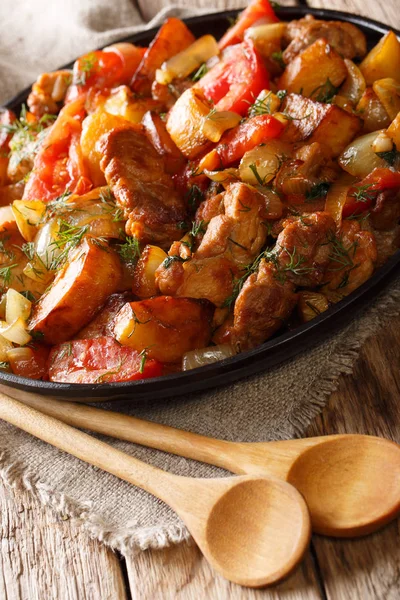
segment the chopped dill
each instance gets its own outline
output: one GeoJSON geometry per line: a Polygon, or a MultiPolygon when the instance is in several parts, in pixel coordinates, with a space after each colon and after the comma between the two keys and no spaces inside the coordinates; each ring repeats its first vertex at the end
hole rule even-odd
{"type": "Polygon", "coordinates": [[[133,236],[128,236],[124,243],[119,246],[118,252],[121,257],[123,261],[129,264],[134,264],[139,259],[141,252],[140,246],[139,242],[137,238],[133,236]]]}
{"type": "Polygon", "coordinates": [[[191,78],[193,82],[197,82],[198,81],[208,72],[208,68],[206,64],[207,63],[203,63],[192,76],[191,78]]]}
{"type": "Polygon", "coordinates": [[[350,196],[355,198],[357,202],[365,203],[374,200],[376,197],[376,190],[373,189],[373,184],[372,183],[359,186],[355,186],[355,190],[350,193],[350,196]]]}
{"type": "Polygon", "coordinates": [[[284,70],[286,66],[286,64],[284,61],[283,56],[283,52],[281,51],[276,51],[271,54],[271,58],[279,65],[282,70],[284,70]]]}
{"type": "Polygon", "coordinates": [[[79,65],[79,69],[78,74],[74,73],[73,83],[76,85],[81,86],[85,85],[92,74],[98,70],[98,59],[95,53],[91,52],[85,56],[80,59],[79,65]]]}
{"type": "Polygon", "coordinates": [[[400,158],[400,153],[397,149],[396,145],[394,143],[393,146],[392,150],[384,152],[376,152],[376,155],[380,158],[386,161],[390,166],[394,166],[395,162],[400,158]]]}
{"type": "Polygon", "coordinates": [[[311,92],[310,97],[311,98],[316,101],[326,103],[332,103],[334,97],[338,92],[339,88],[335,87],[332,83],[328,77],[324,84],[320,85],[311,92]]]}
{"type": "Polygon", "coordinates": [[[319,182],[321,183],[314,184],[311,188],[306,194],[306,201],[313,201],[317,199],[325,197],[330,187],[330,183],[328,182],[319,182]]]}

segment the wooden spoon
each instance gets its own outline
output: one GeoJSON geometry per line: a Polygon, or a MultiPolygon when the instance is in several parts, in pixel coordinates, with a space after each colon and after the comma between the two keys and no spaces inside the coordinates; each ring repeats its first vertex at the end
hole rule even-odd
{"type": "Polygon", "coordinates": [[[182,456],[222,467],[239,474],[271,475],[291,483],[303,494],[309,507],[313,530],[318,533],[339,537],[354,537],[373,532],[396,517],[400,510],[400,446],[386,439],[362,435],[337,435],[275,442],[249,443],[237,443],[214,439],[128,416],[83,405],[51,400],[37,395],[28,395],[24,401],[30,405],[73,425],[182,456]]]}
{"type": "Polygon", "coordinates": [[[232,582],[251,587],[260,587],[274,583],[287,575],[300,561],[309,543],[311,532],[310,520],[306,504],[300,493],[291,485],[282,481],[255,476],[230,477],[214,479],[197,479],[173,475],[138,460],[95,438],[2,394],[0,400],[0,417],[46,442],[143,489],[158,497],[173,508],[185,523],[206,558],[215,569],[232,582]]]}

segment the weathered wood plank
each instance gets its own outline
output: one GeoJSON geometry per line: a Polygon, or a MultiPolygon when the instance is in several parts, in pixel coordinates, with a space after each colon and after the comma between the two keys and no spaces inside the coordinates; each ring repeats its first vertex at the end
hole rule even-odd
{"type": "Polygon", "coordinates": [[[63,521],[55,516],[50,509],[43,508],[27,493],[15,493],[0,483],[0,598],[6,600],[124,600],[126,596],[125,587],[119,557],[104,546],[91,539],[79,528],[69,521],[63,521]]]}
{"type": "Polygon", "coordinates": [[[202,556],[196,545],[181,544],[164,550],[143,552],[133,559],[128,557],[126,561],[132,600],[197,600],[201,599],[218,600],[314,600],[322,598],[315,576],[311,555],[307,555],[301,566],[287,579],[273,588],[261,590],[250,590],[230,583],[215,573],[202,556]]]}
{"type": "MultiPolygon", "coordinates": [[[[331,397],[328,405],[308,430],[308,435],[322,435],[336,433],[362,433],[384,436],[400,443],[400,316],[365,344],[351,376],[342,377],[338,389],[331,397]]],[[[327,597],[333,600],[346,600],[350,598],[359,598],[365,600],[396,600],[400,593],[400,523],[398,520],[377,533],[358,540],[334,540],[314,535],[313,542],[327,597]]]]}

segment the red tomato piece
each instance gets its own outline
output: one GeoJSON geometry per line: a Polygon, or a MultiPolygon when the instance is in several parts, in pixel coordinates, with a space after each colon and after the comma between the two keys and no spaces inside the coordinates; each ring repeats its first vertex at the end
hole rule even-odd
{"type": "Polygon", "coordinates": [[[122,82],[123,77],[125,73],[125,62],[121,53],[114,51],[109,51],[97,50],[82,56],[75,61],[73,68],[72,83],[68,90],[65,101],[66,104],[86,95],[89,90],[94,87],[100,89],[112,87],[122,82]]]}
{"type": "Polygon", "coordinates": [[[345,218],[355,214],[359,214],[369,209],[375,200],[380,192],[390,189],[400,188],[400,173],[392,171],[388,168],[376,168],[368,175],[356,185],[350,187],[347,196],[342,212],[342,217],[345,218]]]}
{"type": "Polygon", "coordinates": [[[83,159],[80,145],[81,121],[85,113],[82,110],[82,100],[77,100],[62,109],[43,142],[34,160],[34,166],[25,188],[23,199],[40,199],[46,202],[54,199],[60,195],[67,189],[73,193],[82,195],[91,189],[92,185],[83,159]]]}
{"type": "Polygon", "coordinates": [[[237,21],[224,35],[219,42],[219,46],[221,50],[230,45],[239,43],[243,38],[245,30],[259,21],[264,24],[269,23],[274,23],[279,22],[279,20],[271,6],[268,0],[254,0],[240,15],[237,21]]]}
{"type": "Polygon", "coordinates": [[[221,61],[212,68],[195,86],[203,91],[207,99],[213,102],[217,111],[233,111],[243,116],[247,115],[249,107],[261,91],[269,88],[269,77],[261,56],[250,39],[231,47],[226,50],[221,61]]]}
{"type": "Polygon", "coordinates": [[[259,115],[249,119],[223,135],[217,146],[201,160],[199,166],[200,170],[207,169],[212,170],[224,168],[232,165],[239,161],[247,151],[271,139],[278,138],[286,126],[282,122],[270,115],[259,115]]]}
{"type": "Polygon", "coordinates": [[[50,351],[48,347],[39,343],[35,343],[31,348],[32,352],[32,358],[20,360],[10,360],[10,366],[13,373],[20,376],[38,380],[41,379],[47,379],[48,373],[47,363],[50,351]]]}
{"type": "Polygon", "coordinates": [[[73,383],[106,383],[122,381],[129,381],[157,377],[162,374],[163,365],[159,361],[147,358],[131,348],[121,345],[112,337],[104,336],[93,339],[76,340],[57,345],[51,351],[49,358],[49,377],[50,381],[73,383]]]}

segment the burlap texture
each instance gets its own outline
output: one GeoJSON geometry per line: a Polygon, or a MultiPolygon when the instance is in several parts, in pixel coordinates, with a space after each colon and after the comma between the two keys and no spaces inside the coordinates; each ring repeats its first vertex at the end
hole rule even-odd
{"type": "MultiPolygon", "coordinates": [[[[315,347],[267,372],[223,388],[185,398],[151,403],[142,408],[129,408],[129,403],[113,404],[112,408],[141,417],[211,436],[240,441],[257,441],[288,438],[301,435],[310,421],[320,410],[333,390],[341,373],[350,373],[360,345],[381,326],[399,312],[400,277],[380,294],[382,295],[348,326],[315,347]]],[[[56,511],[76,519],[96,538],[125,553],[138,548],[159,547],[185,539],[188,534],[178,517],[162,503],[146,493],[58,451],[5,423],[0,421],[0,477],[11,486],[28,488],[43,503],[52,506],[56,511]]],[[[37,1],[31,4],[20,0],[2,0],[0,7],[2,34],[0,41],[0,101],[4,101],[31,81],[38,72],[57,67],[83,52],[134,32],[141,21],[137,9],[127,0],[69,0],[37,1]]],[[[123,442],[106,440],[115,446],[145,461],[180,475],[208,477],[223,473],[218,469],[123,442]]],[[[212,9],[222,8],[225,2],[212,3],[212,9]]],[[[158,23],[165,16],[165,12],[149,25],[158,23]]],[[[173,14],[189,14],[184,9],[173,14]]],[[[228,7],[239,4],[233,1],[228,7]]]]}

